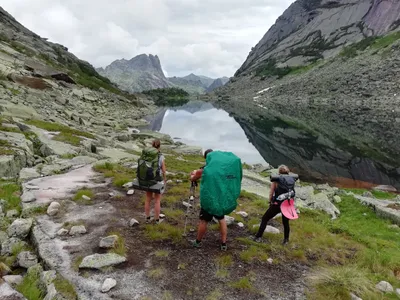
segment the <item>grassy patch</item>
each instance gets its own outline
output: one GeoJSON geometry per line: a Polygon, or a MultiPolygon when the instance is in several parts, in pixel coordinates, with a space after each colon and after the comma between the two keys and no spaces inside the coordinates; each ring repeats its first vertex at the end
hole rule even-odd
{"type": "Polygon", "coordinates": [[[233,264],[233,259],[231,255],[222,255],[224,256],[217,257],[216,260],[216,264],[218,268],[228,268],[232,266],[233,264]]]}
{"type": "Polygon", "coordinates": [[[90,138],[91,139],[95,139],[95,137],[93,134],[74,129],[65,125],[39,120],[32,119],[27,121],[26,120],[26,124],[30,125],[49,131],[56,132],[60,132],[66,134],[74,135],[82,137],[90,138]]]}
{"type": "MultiPolygon", "coordinates": [[[[312,284],[317,289],[319,297],[326,295],[327,299],[348,299],[351,292],[359,296],[366,297],[372,300],[374,295],[373,291],[374,283],[367,279],[367,272],[364,270],[352,265],[344,266],[320,269],[309,277],[312,284]]],[[[321,298],[313,298],[316,299],[323,299],[321,298]]]]}
{"type": "Polygon", "coordinates": [[[182,220],[183,217],[184,219],[185,212],[179,209],[166,208],[164,209],[163,210],[164,215],[165,214],[168,219],[176,221],[182,220]]]}
{"type": "Polygon", "coordinates": [[[6,184],[1,186],[0,191],[0,199],[4,199],[7,203],[5,209],[6,210],[17,209],[15,210],[21,211],[21,202],[20,195],[21,193],[20,186],[12,183],[13,184],[6,184]]]}
{"type": "MultiPolygon", "coordinates": [[[[380,199],[387,200],[394,199],[396,196],[396,194],[388,192],[375,190],[372,190],[370,191],[375,198],[380,199]]],[[[370,190],[364,189],[344,188],[345,191],[355,193],[353,194],[361,195],[370,190]]]]}
{"type": "Polygon", "coordinates": [[[175,243],[180,243],[182,240],[182,236],[183,230],[180,228],[164,222],[156,226],[152,225],[146,225],[145,228],[145,236],[149,239],[153,241],[164,241],[169,240],[175,243]]]}
{"type": "Polygon", "coordinates": [[[223,293],[218,289],[217,289],[213,291],[208,295],[207,294],[206,300],[216,300],[223,299],[223,293]]]}
{"type": "Polygon", "coordinates": [[[60,158],[63,159],[72,159],[76,157],[77,155],[78,154],[66,153],[68,154],[64,154],[60,155],[60,158]]]}
{"type": "Polygon", "coordinates": [[[199,168],[205,164],[199,161],[185,160],[187,159],[182,160],[172,156],[166,156],[165,161],[166,167],[168,171],[175,172],[182,172],[187,173],[188,178],[191,171],[199,169],[199,168]]]}
{"type": "Polygon", "coordinates": [[[248,263],[255,261],[255,260],[264,262],[268,260],[268,255],[265,248],[261,247],[262,246],[252,245],[254,246],[250,246],[247,250],[242,251],[240,254],[240,259],[245,262],[248,263]]]}
{"type": "Polygon", "coordinates": [[[66,299],[77,299],[77,295],[74,287],[69,281],[64,278],[59,274],[57,274],[56,278],[53,283],[58,293],[59,293],[66,299]]]}
{"type": "Polygon", "coordinates": [[[79,146],[82,140],[83,139],[78,136],[76,136],[72,134],[68,133],[61,132],[61,133],[57,135],[52,139],[61,142],[70,144],[74,146],[79,146]]]}
{"type": "Polygon", "coordinates": [[[43,291],[42,286],[40,282],[40,272],[28,272],[26,276],[24,278],[21,284],[17,286],[16,290],[20,292],[23,295],[29,300],[39,300],[44,299],[44,298],[46,294],[44,290],[43,291]]]}
{"type": "Polygon", "coordinates": [[[122,187],[124,184],[129,182],[133,180],[136,176],[136,170],[134,169],[125,167],[118,164],[115,164],[107,162],[103,164],[101,164],[95,165],[93,168],[96,172],[103,173],[105,177],[109,178],[113,178],[113,185],[117,187],[122,187]]]}
{"type": "Polygon", "coordinates": [[[155,251],[154,255],[159,258],[165,258],[169,256],[170,252],[166,250],[159,250],[155,251]]]}
{"type": "Polygon", "coordinates": [[[165,269],[160,267],[160,268],[153,269],[148,271],[148,277],[152,278],[153,279],[159,279],[165,275],[166,274],[166,270],[165,269]]]}
{"type": "Polygon", "coordinates": [[[8,88],[9,91],[15,96],[16,96],[18,95],[22,92],[18,90],[13,88],[8,88]]]}
{"type": "Polygon", "coordinates": [[[126,250],[125,244],[125,240],[120,233],[116,232],[111,232],[107,235],[116,235],[118,238],[113,248],[109,250],[111,251],[110,252],[117,254],[121,256],[126,256],[127,248],[126,250]]]}
{"type": "Polygon", "coordinates": [[[15,41],[10,41],[9,43],[14,50],[15,50],[26,55],[30,57],[34,56],[36,53],[32,50],[29,48],[25,47],[22,43],[15,41]]]}
{"type": "Polygon", "coordinates": [[[395,42],[400,39],[400,32],[397,32],[390,34],[376,39],[372,45],[371,48],[374,49],[380,49],[385,48],[391,45],[395,42]]]}
{"type": "Polygon", "coordinates": [[[231,286],[231,287],[236,289],[243,290],[251,291],[255,288],[253,288],[253,284],[251,281],[249,277],[244,277],[238,280],[239,281],[232,282],[228,285],[231,286]]]}
{"type": "Polygon", "coordinates": [[[78,191],[77,192],[75,196],[74,196],[73,200],[80,204],[88,205],[92,204],[92,200],[94,196],[94,194],[92,190],[86,189],[82,189],[78,191]],[[90,198],[90,200],[87,200],[83,199],[83,196],[86,196],[90,198]]]}

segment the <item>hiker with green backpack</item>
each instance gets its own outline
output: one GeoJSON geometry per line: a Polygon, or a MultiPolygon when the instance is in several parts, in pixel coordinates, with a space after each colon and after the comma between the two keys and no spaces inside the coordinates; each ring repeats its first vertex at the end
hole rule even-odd
{"type": "Polygon", "coordinates": [[[231,213],[237,208],[237,199],[240,197],[242,176],[242,164],[240,158],[230,152],[214,151],[210,149],[205,152],[204,157],[206,160],[206,164],[202,169],[193,171],[190,178],[193,183],[201,178],[200,197],[200,205],[201,207],[199,219],[200,219],[196,240],[192,242],[194,247],[199,248],[202,246],[202,240],[206,233],[208,223],[214,219],[218,221],[220,226],[221,242],[221,250],[227,251],[227,224],[224,216],[231,213]]]}
{"type": "Polygon", "coordinates": [[[144,149],[138,162],[137,175],[138,181],[140,188],[146,191],[145,211],[146,223],[150,223],[151,219],[150,214],[150,206],[153,196],[155,200],[154,215],[155,225],[160,223],[159,217],[161,206],[161,197],[166,185],[166,172],[165,159],[160,150],[161,142],[157,139],[153,141],[152,146],[144,149]]]}

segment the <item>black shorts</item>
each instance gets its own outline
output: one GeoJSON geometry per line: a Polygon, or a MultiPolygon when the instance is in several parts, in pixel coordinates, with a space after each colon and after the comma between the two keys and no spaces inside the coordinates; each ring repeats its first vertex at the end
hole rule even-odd
{"type": "Polygon", "coordinates": [[[217,220],[221,220],[224,219],[224,216],[218,216],[212,215],[207,212],[203,209],[200,210],[200,214],[199,216],[200,220],[206,221],[207,222],[211,222],[214,216],[217,220]]]}

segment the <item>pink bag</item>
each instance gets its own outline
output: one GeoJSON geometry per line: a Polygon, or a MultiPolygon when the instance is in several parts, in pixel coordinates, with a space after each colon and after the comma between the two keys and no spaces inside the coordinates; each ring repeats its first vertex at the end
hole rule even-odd
{"type": "Polygon", "coordinates": [[[282,214],[286,217],[291,220],[298,219],[298,215],[294,204],[294,199],[284,200],[280,207],[282,214]]]}

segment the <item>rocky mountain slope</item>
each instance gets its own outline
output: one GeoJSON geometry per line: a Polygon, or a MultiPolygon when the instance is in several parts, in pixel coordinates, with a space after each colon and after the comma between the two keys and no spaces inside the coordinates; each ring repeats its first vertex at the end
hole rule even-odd
{"type": "Polygon", "coordinates": [[[104,69],[102,68],[96,69],[100,74],[108,78],[122,89],[131,92],[140,92],[146,90],[169,87],[173,86],[169,83],[162,70],[160,59],[157,56],[142,54],[128,60],[123,59],[114,61],[104,69]]]}
{"type": "Polygon", "coordinates": [[[312,178],[331,176],[333,181],[342,178],[389,184],[400,187],[400,144],[398,139],[400,116],[398,87],[400,34],[397,27],[400,14],[400,4],[396,1],[344,1],[295,1],[283,14],[254,48],[245,62],[228,84],[216,91],[213,95],[220,96],[219,104],[237,118],[248,135],[267,161],[274,164],[288,162],[312,178]]]}
{"type": "Polygon", "coordinates": [[[272,63],[278,67],[304,65],[319,59],[325,59],[336,55],[346,45],[363,40],[367,37],[384,35],[392,30],[396,30],[400,24],[400,2],[391,0],[339,0],[335,1],[327,0],[297,0],[289,7],[270,29],[261,40],[251,51],[247,59],[235,75],[247,74],[272,63]]]}
{"type": "Polygon", "coordinates": [[[222,77],[224,78],[219,78],[214,81],[213,82],[207,89],[206,92],[211,92],[216,89],[225,85],[229,80],[227,77],[222,77]]]}

